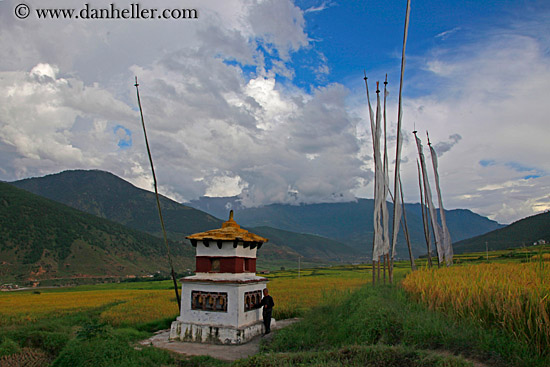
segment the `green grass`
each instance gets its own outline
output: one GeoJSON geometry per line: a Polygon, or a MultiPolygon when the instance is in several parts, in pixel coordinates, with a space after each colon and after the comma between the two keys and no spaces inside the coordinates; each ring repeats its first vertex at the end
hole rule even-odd
{"type": "Polygon", "coordinates": [[[293,353],[267,354],[256,355],[245,360],[236,362],[234,365],[238,367],[253,367],[304,366],[343,366],[390,367],[452,367],[473,366],[472,363],[460,357],[441,355],[433,352],[417,350],[401,346],[396,347],[381,345],[363,346],[353,345],[340,348],[322,351],[313,351],[293,353]]]}
{"type": "MultiPolygon", "coordinates": [[[[461,254],[454,254],[454,265],[468,264],[491,263],[503,263],[518,262],[520,263],[536,261],[534,257],[542,254],[546,254],[550,253],[550,245],[546,244],[547,245],[524,246],[520,246],[503,250],[493,250],[476,252],[461,254]]],[[[422,257],[415,260],[417,267],[422,268],[427,267],[427,257],[422,257]]],[[[431,258],[435,267],[436,265],[436,257],[431,258]]],[[[403,263],[404,262],[400,262],[396,264],[403,263]]]]}
{"type": "Polygon", "coordinates": [[[270,343],[263,346],[263,353],[275,356],[279,353],[316,353],[358,345],[363,347],[381,346],[388,347],[393,346],[415,350],[442,350],[480,360],[489,365],[498,366],[550,366],[550,359],[541,357],[528,345],[519,343],[514,337],[496,329],[486,329],[467,320],[457,320],[437,312],[429,311],[424,307],[409,300],[402,290],[394,286],[366,286],[344,298],[330,302],[307,313],[302,322],[293,325],[278,332],[270,343]]]}
{"type": "MultiPolygon", "coordinates": [[[[262,345],[261,353],[251,358],[235,362],[234,366],[345,366],[470,366],[470,362],[462,357],[481,361],[489,366],[549,366],[550,359],[539,357],[529,346],[518,343],[514,337],[496,328],[483,328],[473,321],[458,319],[428,310],[423,306],[412,301],[398,286],[380,285],[375,287],[368,285],[356,291],[340,292],[325,295],[322,305],[304,313],[303,321],[275,333],[270,343],[262,345]]],[[[7,355],[16,353],[23,348],[35,348],[46,352],[55,366],[165,366],[170,367],[227,366],[232,364],[207,357],[180,358],[154,348],[136,346],[135,341],[147,338],[155,330],[168,327],[170,320],[157,320],[147,324],[121,328],[114,328],[99,321],[99,315],[112,304],[97,309],[54,316],[47,316],[34,322],[0,328],[0,354],[7,355]]],[[[373,272],[369,265],[339,266],[301,269],[299,277],[340,278],[360,278],[370,281],[373,272]]],[[[40,292],[64,292],[94,290],[133,289],[170,289],[173,284],[169,281],[129,282],[81,286],[69,288],[41,289],[40,292]]],[[[490,261],[525,262],[542,253],[550,252],[550,246],[489,252],[490,261]]],[[[296,268],[267,274],[268,279],[287,279],[291,282],[299,276],[296,268]]],[[[409,263],[404,261],[395,263],[395,278],[396,284],[410,272],[409,263]]],[[[486,262],[481,253],[456,256],[459,264],[486,262]]],[[[422,259],[416,262],[419,267],[426,267],[426,260],[422,259]]]]}
{"type": "Polygon", "coordinates": [[[146,347],[141,350],[133,347],[125,338],[113,334],[109,335],[103,335],[90,338],[76,338],[70,341],[52,364],[52,367],[100,367],[125,366],[129,367],[140,366],[147,366],[156,367],[162,365],[172,364],[173,359],[168,352],[159,349],[146,347]]]}

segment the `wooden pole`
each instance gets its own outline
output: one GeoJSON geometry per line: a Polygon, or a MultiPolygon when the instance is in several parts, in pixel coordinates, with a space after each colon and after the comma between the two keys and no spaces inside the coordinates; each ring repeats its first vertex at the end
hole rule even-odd
{"type": "Polygon", "coordinates": [[[373,258],[372,265],[372,270],[373,268],[372,277],[372,284],[375,285],[376,283],[376,273],[375,269],[376,265],[376,262],[373,258]]]}
{"type": "Polygon", "coordinates": [[[405,236],[408,248],[409,256],[410,258],[411,268],[413,271],[416,270],[416,266],[414,261],[414,257],[412,253],[412,249],[410,240],[409,235],[406,216],[405,205],[403,196],[403,192],[401,183],[401,179],[400,181],[401,195],[401,199],[403,218],[403,223],[402,223],[405,236]]]}
{"type": "Polygon", "coordinates": [[[395,257],[394,244],[396,243],[400,216],[396,214],[399,207],[395,204],[399,197],[397,194],[399,189],[400,166],[402,143],[401,127],[402,121],[402,94],[404,77],[404,73],[406,61],[406,47],[408,32],[410,13],[410,0],[407,0],[406,13],[402,49],[400,84],[398,98],[397,134],[396,155],[395,161],[394,184],[394,199],[393,232],[395,238],[392,238],[392,260],[389,266],[392,270],[390,272],[390,283],[392,282],[393,276],[393,258],[395,257]]]}
{"type": "Polygon", "coordinates": [[[172,279],[173,281],[175,294],[178,305],[178,313],[181,309],[181,301],[178,290],[178,286],[175,274],[169,247],[164,223],[161,208],[159,197],[155,172],[151,153],[148,141],[141,102],[140,103],[139,86],[137,76],[135,78],[135,84],[137,95],[137,99],[140,112],[141,120],[146,146],[151,168],[154,184],[155,194],[159,217],[163,234],[164,242],[166,247],[168,260],[170,266],[172,279]]]}
{"type": "Polygon", "coordinates": [[[386,259],[387,258],[383,257],[384,261],[383,262],[383,283],[386,284],[386,259]]]}
{"type": "Polygon", "coordinates": [[[378,261],[377,264],[377,281],[379,284],[380,280],[380,274],[381,270],[380,261],[378,261]]]}
{"type": "MultiPolygon", "coordinates": [[[[366,75],[366,71],[364,71],[364,80],[366,89],[366,93],[369,111],[369,115],[371,124],[371,131],[373,138],[373,147],[374,145],[375,128],[374,121],[374,117],[371,104],[370,102],[370,98],[368,86],[368,79],[366,75]]],[[[372,252],[373,256],[372,263],[372,284],[375,285],[376,283],[376,271],[375,269],[376,265],[376,261],[374,257],[375,239],[375,233],[373,233],[373,243],[372,252]]],[[[374,197],[376,200],[376,175],[375,173],[374,193],[374,197]]],[[[377,230],[374,227],[374,222],[373,227],[374,232],[377,230]]],[[[375,169],[376,171],[376,166],[375,169]]]]}
{"type": "MultiPolygon", "coordinates": [[[[433,267],[432,261],[431,242],[429,229],[427,209],[424,202],[424,190],[422,182],[420,165],[418,159],[417,160],[418,178],[419,182],[420,196],[420,201],[421,209],[423,224],[424,233],[427,247],[428,263],[429,268],[433,267]]],[[[417,131],[416,130],[412,132],[414,133],[416,140],[416,135],[417,131]]]]}
{"type": "Polygon", "coordinates": [[[388,254],[386,255],[386,259],[388,263],[388,269],[389,283],[392,284],[393,282],[393,259],[389,257],[391,256],[388,254]]]}

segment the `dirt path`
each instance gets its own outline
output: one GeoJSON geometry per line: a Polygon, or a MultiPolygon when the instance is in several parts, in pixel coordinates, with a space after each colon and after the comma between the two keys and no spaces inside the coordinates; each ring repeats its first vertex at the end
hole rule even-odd
{"type": "MultiPolygon", "coordinates": [[[[169,341],[170,329],[157,332],[154,336],[146,340],[140,341],[139,344],[146,346],[152,345],[152,346],[189,356],[195,356],[206,355],[220,360],[233,361],[239,359],[246,358],[259,352],[260,341],[264,338],[271,338],[273,334],[265,336],[257,336],[247,343],[239,345],[223,345],[200,343],[196,343],[176,341],[169,341]]],[[[276,325],[273,329],[274,331],[285,327],[300,320],[295,318],[293,319],[277,320],[276,325]]]]}

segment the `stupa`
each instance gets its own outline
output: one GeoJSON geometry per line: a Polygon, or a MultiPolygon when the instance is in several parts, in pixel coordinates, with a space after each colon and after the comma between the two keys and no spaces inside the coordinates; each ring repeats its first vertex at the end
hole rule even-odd
{"type": "Polygon", "coordinates": [[[182,287],[180,316],[171,324],[170,339],[175,340],[221,344],[240,344],[248,341],[255,336],[264,332],[262,310],[252,307],[262,299],[262,292],[267,283],[268,279],[256,275],[256,252],[269,240],[241,228],[233,219],[233,211],[231,211],[228,221],[222,224],[222,228],[194,234],[186,237],[196,249],[196,274],[181,279],[182,287]]]}

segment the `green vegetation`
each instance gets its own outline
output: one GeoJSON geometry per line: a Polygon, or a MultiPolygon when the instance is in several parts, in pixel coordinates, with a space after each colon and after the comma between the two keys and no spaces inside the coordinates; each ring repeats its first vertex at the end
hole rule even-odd
{"type": "Polygon", "coordinates": [[[314,259],[322,261],[343,261],[341,260],[350,261],[355,258],[365,257],[364,251],[360,251],[341,242],[327,238],[313,235],[302,234],[271,228],[273,227],[255,227],[251,231],[269,239],[271,243],[286,244],[298,255],[310,259],[314,259]]]}
{"type": "Polygon", "coordinates": [[[485,250],[486,246],[491,250],[501,250],[522,245],[528,247],[541,240],[550,243],[550,212],[546,212],[525,218],[513,223],[508,226],[501,229],[490,232],[486,234],[464,240],[454,244],[455,253],[464,253],[485,250]]]}
{"type": "MultiPolygon", "coordinates": [[[[132,274],[145,275],[159,271],[168,272],[168,265],[165,256],[166,250],[162,240],[150,235],[127,228],[121,225],[68,207],[64,205],[38,196],[4,183],[0,183],[0,255],[3,261],[0,267],[0,276],[3,282],[16,281],[23,284],[29,279],[42,279],[57,278],[57,283],[70,282],[59,278],[73,278],[77,275],[82,278],[114,278],[132,274]]],[[[194,251],[190,248],[171,241],[171,250],[176,264],[181,270],[192,266],[194,251]]]]}
{"type": "Polygon", "coordinates": [[[17,343],[11,339],[7,337],[5,337],[0,340],[0,357],[17,353],[19,353],[21,349],[17,343]]]}
{"type": "Polygon", "coordinates": [[[401,346],[388,346],[379,344],[366,346],[353,345],[340,348],[321,351],[312,351],[295,353],[267,354],[260,354],[234,364],[239,367],[253,367],[304,366],[350,366],[383,367],[453,367],[472,366],[472,363],[459,357],[451,356],[443,356],[436,353],[418,350],[401,346]]]}
{"type": "MultiPolygon", "coordinates": [[[[128,324],[123,327],[118,327],[102,322],[100,315],[121,302],[109,304],[89,310],[46,315],[31,322],[4,324],[0,330],[0,362],[7,358],[14,360],[39,356],[44,363],[36,366],[89,366],[159,366],[174,367],[197,366],[381,366],[473,366],[472,361],[479,361],[488,366],[550,366],[550,356],[540,357],[532,346],[519,342],[516,337],[496,327],[488,327],[472,320],[462,319],[430,310],[412,300],[399,286],[381,285],[374,287],[368,284],[355,291],[323,292],[321,305],[308,311],[299,310],[303,320],[277,332],[261,346],[261,353],[250,358],[230,363],[207,357],[183,358],[158,349],[137,345],[137,341],[149,337],[154,330],[168,327],[170,320],[163,319],[143,324],[128,324]]],[[[361,279],[368,283],[372,275],[370,267],[365,265],[304,269],[300,270],[300,279],[322,282],[340,280],[343,287],[353,284],[345,280],[361,279]]],[[[80,291],[112,291],[117,289],[138,290],[168,290],[171,286],[170,280],[153,282],[129,282],[117,284],[86,285],[73,288],[43,289],[37,297],[50,293],[62,293],[80,291]]],[[[550,246],[539,246],[535,248],[489,252],[489,261],[508,262],[537,261],[550,251],[550,246]]],[[[295,286],[299,284],[298,271],[294,269],[268,274],[272,285],[295,286]]],[[[486,263],[485,253],[456,256],[459,263],[486,263]]],[[[397,262],[395,274],[397,283],[409,272],[408,262],[397,262]]],[[[420,267],[426,266],[424,259],[418,262],[420,267]]],[[[284,301],[280,295],[278,305],[284,301]]]]}
{"type": "MultiPolygon", "coordinates": [[[[207,357],[196,357],[188,359],[180,359],[164,351],[153,348],[136,346],[136,341],[147,338],[154,329],[167,327],[161,320],[154,325],[128,325],[122,328],[116,328],[100,321],[101,313],[116,305],[110,304],[92,310],[41,317],[33,323],[6,325],[0,332],[0,339],[8,340],[6,349],[14,360],[21,348],[47,354],[46,361],[53,361],[52,366],[114,366],[224,366],[230,364],[207,357]]],[[[264,353],[246,360],[235,362],[235,366],[325,365],[330,366],[344,365],[413,366],[465,366],[470,365],[459,358],[416,350],[406,345],[396,346],[367,343],[367,339],[353,338],[359,324],[345,331],[352,324],[344,323],[338,335],[348,335],[333,346],[319,339],[322,347],[310,345],[313,341],[310,336],[297,345],[291,338],[304,339],[301,330],[309,330],[317,324],[319,315],[326,317],[325,323],[329,323],[334,316],[329,310],[335,307],[339,319],[344,318],[341,307],[352,300],[361,305],[362,293],[338,292],[325,295],[325,306],[306,314],[305,320],[291,329],[295,334],[279,331],[271,345],[264,346],[264,353]],[[378,364],[368,364],[373,358],[378,358],[378,364]]],[[[369,275],[369,270],[366,266],[358,267],[304,269],[300,274],[302,279],[323,279],[354,278],[369,275]]],[[[109,284],[60,289],[43,290],[41,294],[103,289],[107,292],[116,288],[135,289],[142,287],[149,289],[163,289],[170,285],[168,281],[156,282],[109,284]]],[[[269,275],[274,280],[296,280],[296,271],[286,271],[269,275]]],[[[384,337],[380,340],[398,340],[384,337]]],[[[363,311],[366,306],[362,306],[357,312],[363,311]]],[[[389,286],[380,289],[390,290],[389,286]]],[[[371,337],[368,341],[377,341],[371,337]]],[[[349,315],[353,318],[356,312],[349,315]]]]}
{"type": "MultiPolygon", "coordinates": [[[[331,260],[346,261],[351,257],[366,256],[371,250],[372,230],[364,223],[372,223],[373,203],[372,199],[359,199],[355,202],[302,205],[287,205],[275,204],[257,208],[237,208],[235,218],[238,223],[245,227],[265,233],[271,240],[264,253],[266,266],[275,270],[275,258],[291,259],[296,252],[310,261],[325,263],[331,260]],[[269,247],[279,247],[275,253],[270,253],[269,247]],[[320,246],[312,246],[316,241],[320,246]]],[[[12,182],[13,185],[88,213],[114,221],[137,230],[160,236],[160,227],[154,193],[136,187],[111,173],[94,170],[74,170],[37,178],[33,178],[12,182]]],[[[219,227],[227,217],[227,209],[216,210],[222,220],[204,212],[162,197],[161,202],[168,236],[173,240],[182,241],[186,235],[219,227]]],[[[447,223],[454,241],[479,235],[503,227],[496,222],[480,216],[468,210],[459,209],[447,211],[447,223]]],[[[420,208],[419,204],[406,204],[413,253],[417,256],[426,253],[420,208]]],[[[223,198],[204,198],[192,204],[204,209],[218,207],[223,198]]],[[[407,254],[405,239],[401,231],[398,242],[398,253],[407,254]]],[[[390,214],[392,206],[389,202],[390,214]]]]}
{"type": "MultiPolygon", "coordinates": [[[[94,170],[89,171],[75,170],[38,178],[31,178],[10,183],[17,187],[88,213],[158,237],[162,237],[154,193],[136,187],[111,173],[94,170]]],[[[264,269],[274,270],[293,265],[300,255],[311,266],[327,265],[336,261],[355,261],[361,252],[335,240],[307,234],[294,233],[267,227],[258,228],[258,234],[267,236],[271,241],[259,252],[260,266],[264,269]]],[[[186,244],[185,235],[221,227],[222,221],[206,213],[161,196],[161,204],[168,238],[186,244]]],[[[189,245],[183,244],[187,251],[192,251],[189,245]]],[[[34,256],[35,260],[41,255],[39,250],[34,256]]],[[[228,213],[224,213],[222,220],[226,220],[228,213]]],[[[236,217],[236,221],[240,223],[240,218],[236,217]]],[[[25,230],[19,231],[25,236],[25,230]]]]}
{"type": "MultiPolygon", "coordinates": [[[[262,207],[236,209],[235,216],[242,224],[251,227],[268,226],[294,232],[314,234],[333,239],[355,248],[361,252],[368,253],[372,247],[372,226],[365,225],[373,222],[373,199],[359,199],[354,202],[295,205],[274,204],[262,207]]],[[[446,211],[447,224],[453,240],[457,241],[479,235],[503,227],[496,222],[464,209],[446,211]]],[[[406,204],[407,219],[413,251],[416,257],[426,252],[421,213],[419,204],[406,204]]],[[[396,251],[400,254],[408,254],[405,238],[400,230],[396,251]]],[[[392,203],[388,203],[390,217],[393,212],[392,203]]]]}
{"type": "MultiPolygon", "coordinates": [[[[37,178],[26,179],[10,183],[15,186],[90,214],[114,221],[134,229],[152,234],[160,234],[160,226],[154,193],[138,188],[110,173],[96,170],[74,170],[37,178]]],[[[222,221],[205,213],[187,206],[182,205],[165,197],[161,197],[161,204],[166,227],[172,239],[179,240],[192,233],[204,231],[221,226],[222,221]]]]}
{"type": "Polygon", "coordinates": [[[132,329],[113,329],[105,325],[94,323],[85,325],[77,334],[77,337],[71,340],[61,352],[52,365],[52,367],[97,367],[126,366],[130,367],[137,366],[156,366],[169,364],[173,362],[172,357],[167,352],[154,348],[146,348],[140,349],[133,347],[130,343],[147,337],[147,333],[141,333],[132,329]]]}
{"type": "Polygon", "coordinates": [[[264,346],[264,353],[282,353],[319,352],[344,348],[355,345],[364,346],[397,346],[419,350],[442,350],[480,360],[489,365],[500,366],[504,365],[517,366],[547,366],[550,361],[539,356],[529,345],[520,343],[511,335],[497,329],[488,329],[467,320],[459,320],[431,311],[420,305],[410,301],[400,288],[389,286],[366,286],[349,296],[338,300],[334,299],[308,313],[302,322],[291,326],[278,332],[270,343],[264,346]]]}

